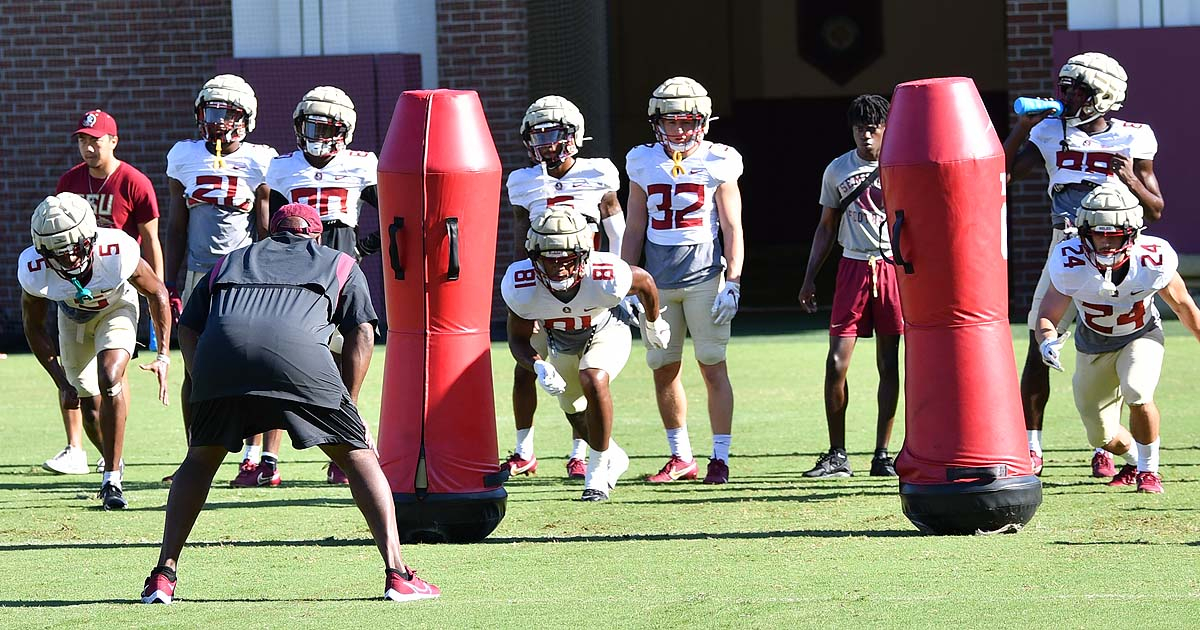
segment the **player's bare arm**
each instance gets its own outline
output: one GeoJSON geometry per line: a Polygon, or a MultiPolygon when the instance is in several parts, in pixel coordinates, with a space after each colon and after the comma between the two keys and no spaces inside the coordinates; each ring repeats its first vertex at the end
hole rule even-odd
{"type": "Polygon", "coordinates": [[[1191,332],[1196,339],[1200,342],[1200,311],[1191,296],[1180,274],[1176,272],[1170,282],[1159,294],[1179,318],[1180,322],[1191,332]]]}
{"type": "Polygon", "coordinates": [[[140,239],[141,258],[150,264],[153,271],[160,279],[164,279],[164,262],[162,249],[158,234],[159,218],[154,218],[137,225],[140,239]]]}
{"type": "Polygon", "coordinates": [[[522,206],[514,204],[512,207],[513,215],[512,233],[513,259],[515,261],[524,259],[528,257],[525,247],[526,238],[530,227],[530,214],[528,209],[522,206]]]}
{"type": "Polygon", "coordinates": [[[810,313],[816,312],[817,308],[815,297],[816,290],[815,283],[816,277],[833,248],[842,214],[837,208],[823,206],[820,219],[814,233],[813,240],[802,286],[798,299],[803,309],[810,313]]]}
{"type": "Polygon", "coordinates": [[[191,367],[194,362],[194,356],[199,337],[199,332],[181,323],[177,328],[176,332],[179,348],[184,360],[185,373],[190,376],[191,372],[191,367]]]}
{"type": "Polygon", "coordinates": [[[1063,294],[1051,285],[1041,303],[1038,313],[1038,322],[1037,329],[1034,333],[1035,339],[1039,344],[1048,340],[1053,340],[1058,337],[1057,325],[1064,315],[1071,302],[1071,298],[1063,294]]]}
{"type": "Polygon", "coordinates": [[[520,317],[510,309],[507,316],[507,333],[510,352],[519,365],[532,372],[534,363],[543,359],[532,346],[531,339],[534,333],[535,322],[520,317]]]}
{"type": "Polygon", "coordinates": [[[147,298],[154,326],[160,337],[156,359],[153,362],[139,366],[143,370],[154,372],[157,377],[159,385],[159,401],[166,406],[169,402],[168,389],[169,346],[171,329],[171,314],[168,291],[156,273],[144,259],[139,259],[137,267],[129,282],[139,293],[147,298]]]}
{"type": "Polygon", "coordinates": [[[38,361],[53,380],[63,399],[68,402],[74,401],[77,407],[78,396],[74,387],[68,379],[60,361],[55,343],[46,330],[44,322],[53,302],[22,291],[22,305],[23,329],[27,342],[38,361]]]}
{"type": "Polygon", "coordinates": [[[621,251],[621,258],[630,265],[636,265],[640,262],[647,224],[647,198],[645,190],[638,184],[630,181],[630,190],[626,205],[626,217],[627,225],[621,251]]]}
{"type": "Polygon", "coordinates": [[[715,198],[727,265],[725,276],[726,281],[740,284],[744,258],[744,239],[742,225],[742,201],[737,181],[727,181],[718,186],[715,192],[715,198]]]}
{"type": "Polygon", "coordinates": [[[640,303],[645,310],[647,321],[655,321],[659,318],[660,307],[657,288],[652,276],[641,267],[630,265],[630,269],[632,273],[632,281],[629,295],[636,295],[640,303]]]}
{"type": "Polygon", "coordinates": [[[1034,145],[1028,142],[1029,135],[1032,128],[1050,115],[1051,109],[1039,112],[1017,116],[1013,127],[1009,135],[1004,142],[1004,148],[1006,159],[1006,170],[1009,182],[1023,178],[1042,162],[1040,153],[1034,145]]]}
{"type": "Polygon", "coordinates": [[[270,206],[271,192],[270,187],[264,183],[259,185],[255,192],[254,210],[259,239],[267,238],[269,235],[268,223],[271,210],[270,206]]]}
{"type": "Polygon", "coordinates": [[[1148,224],[1160,219],[1165,204],[1155,173],[1153,172],[1153,159],[1132,159],[1122,154],[1115,154],[1112,159],[1112,167],[1115,174],[1138,198],[1144,210],[1144,221],[1148,224]]]}
{"type": "Polygon", "coordinates": [[[178,281],[186,253],[187,247],[187,234],[189,215],[185,197],[185,190],[181,181],[169,177],[169,213],[166,255],[166,264],[164,280],[172,287],[178,281]]]}
{"type": "Polygon", "coordinates": [[[374,325],[370,322],[364,322],[352,328],[342,332],[344,339],[340,367],[342,380],[348,391],[353,402],[357,405],[358,395],[370,364],[374,343],[374,325]]]}

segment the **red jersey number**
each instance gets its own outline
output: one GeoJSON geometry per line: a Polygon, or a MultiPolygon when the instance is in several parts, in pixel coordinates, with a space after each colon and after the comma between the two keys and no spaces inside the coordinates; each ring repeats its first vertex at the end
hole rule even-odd
{"type": "Polygon", "coordinates": [[[701,208],[705,202],[705,189],[703,184],[695,183],[679,183],[673,187],[669,184],[651,184],[647,189],[647,196],[657,195],[661,196],[661,203],[657,204],[656,209],[663,212],[663,218],[651,217],[650,224],[651,228],[658,230],[668,230],[699,226],[703,225],[703,218],[699,217],[688,218],[686,215],[701,208]],[[692,193],[696,195],[696,201],[680,210],[672,210],[673,196],[687,193],[692,193]]]}
{"type": "Polygon", "coordinates": [[[297,188],[290,191],[292,203],[303,203],[312,206],[318,210],[320,216],[325,217],[331,213],[330,206],[334,207],[335,211],[345,211],[348,197],[348,190],[343,188],[297,188]]]}
{"type": "Polygon", "coordinates": [[[570,317],[546,319],[544,323],[546,329],[551,329],[563,331],[574,331],[583,330],[591,326],[591,317],[586,315],[581,317],[570,317]]]}
{"type": "Polygon", "coordinates": [[[1084,152],[1072,150],[1057,151],[1056,158],[1057,166],[1061,169],[1109,175],[1113,174],[1112,163],[1113,153],[1103,152],[1084,152]]]}
{"type": "Polygon", "coordinates": [[[194,201],[201,204],[211,204],[231,207],[235,206],[235,199],[238,189],[238,177],[221,175],[201,175],[196,177],[196,186],[189,197],[194,201]]]}

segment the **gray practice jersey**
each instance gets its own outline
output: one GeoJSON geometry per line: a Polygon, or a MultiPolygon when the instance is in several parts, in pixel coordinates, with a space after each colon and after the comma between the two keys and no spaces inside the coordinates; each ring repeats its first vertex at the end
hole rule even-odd
{"type": "MultiPolygon", "coordinates": [[[[881,250],[884,255],[891,256],[890,238],[887,228],[887,219],[880,179],[877,178],[872,184],[847,206],[840,220],[838,239],[843,248],[844,257],[859,260],[867,260],[871,257],[879,257],[881,250]]],[[[858,156],[856,150],[852,150],[834,159],[827,167],[823,175],[820,202],[823,207],[838,208],[844,198],[862,183],[879,165],[877,161],[867,161],[858,156]]]]}

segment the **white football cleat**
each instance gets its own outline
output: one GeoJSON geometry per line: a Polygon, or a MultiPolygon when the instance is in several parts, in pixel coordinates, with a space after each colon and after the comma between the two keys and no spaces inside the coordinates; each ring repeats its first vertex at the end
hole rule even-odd
{"type": "Polygon", "coordinates": [[[83,475],[89,472],[86,453],[83,449],[68,446],[56,455],[42,464],[42,469],[59,474],[83,475]]]}

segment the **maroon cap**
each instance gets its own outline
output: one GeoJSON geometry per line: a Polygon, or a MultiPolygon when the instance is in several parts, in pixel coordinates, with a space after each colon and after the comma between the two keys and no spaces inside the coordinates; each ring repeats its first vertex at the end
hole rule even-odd
{"type": "Polygon", "coordinates": [[[71,135],[80,134],[85,134],[97,138],[107,135],[118,136],[117,125],[114,118],[109,114],[98,109],[84,113],[79,122],[79,128],[71,135]]]}
{"type": "Polygon", "coordinates": [[[318,211],[313,206],[299,203],[293,203],[282,206],[272,214],[269,224],[270,233],[286,231],[309,234],[322,234],[323,228],[318,211]],[[290,217],[302,218],[307,224],[307,228],[297,228],[289,226],[281,228],[279,224],[290,217]]]}

